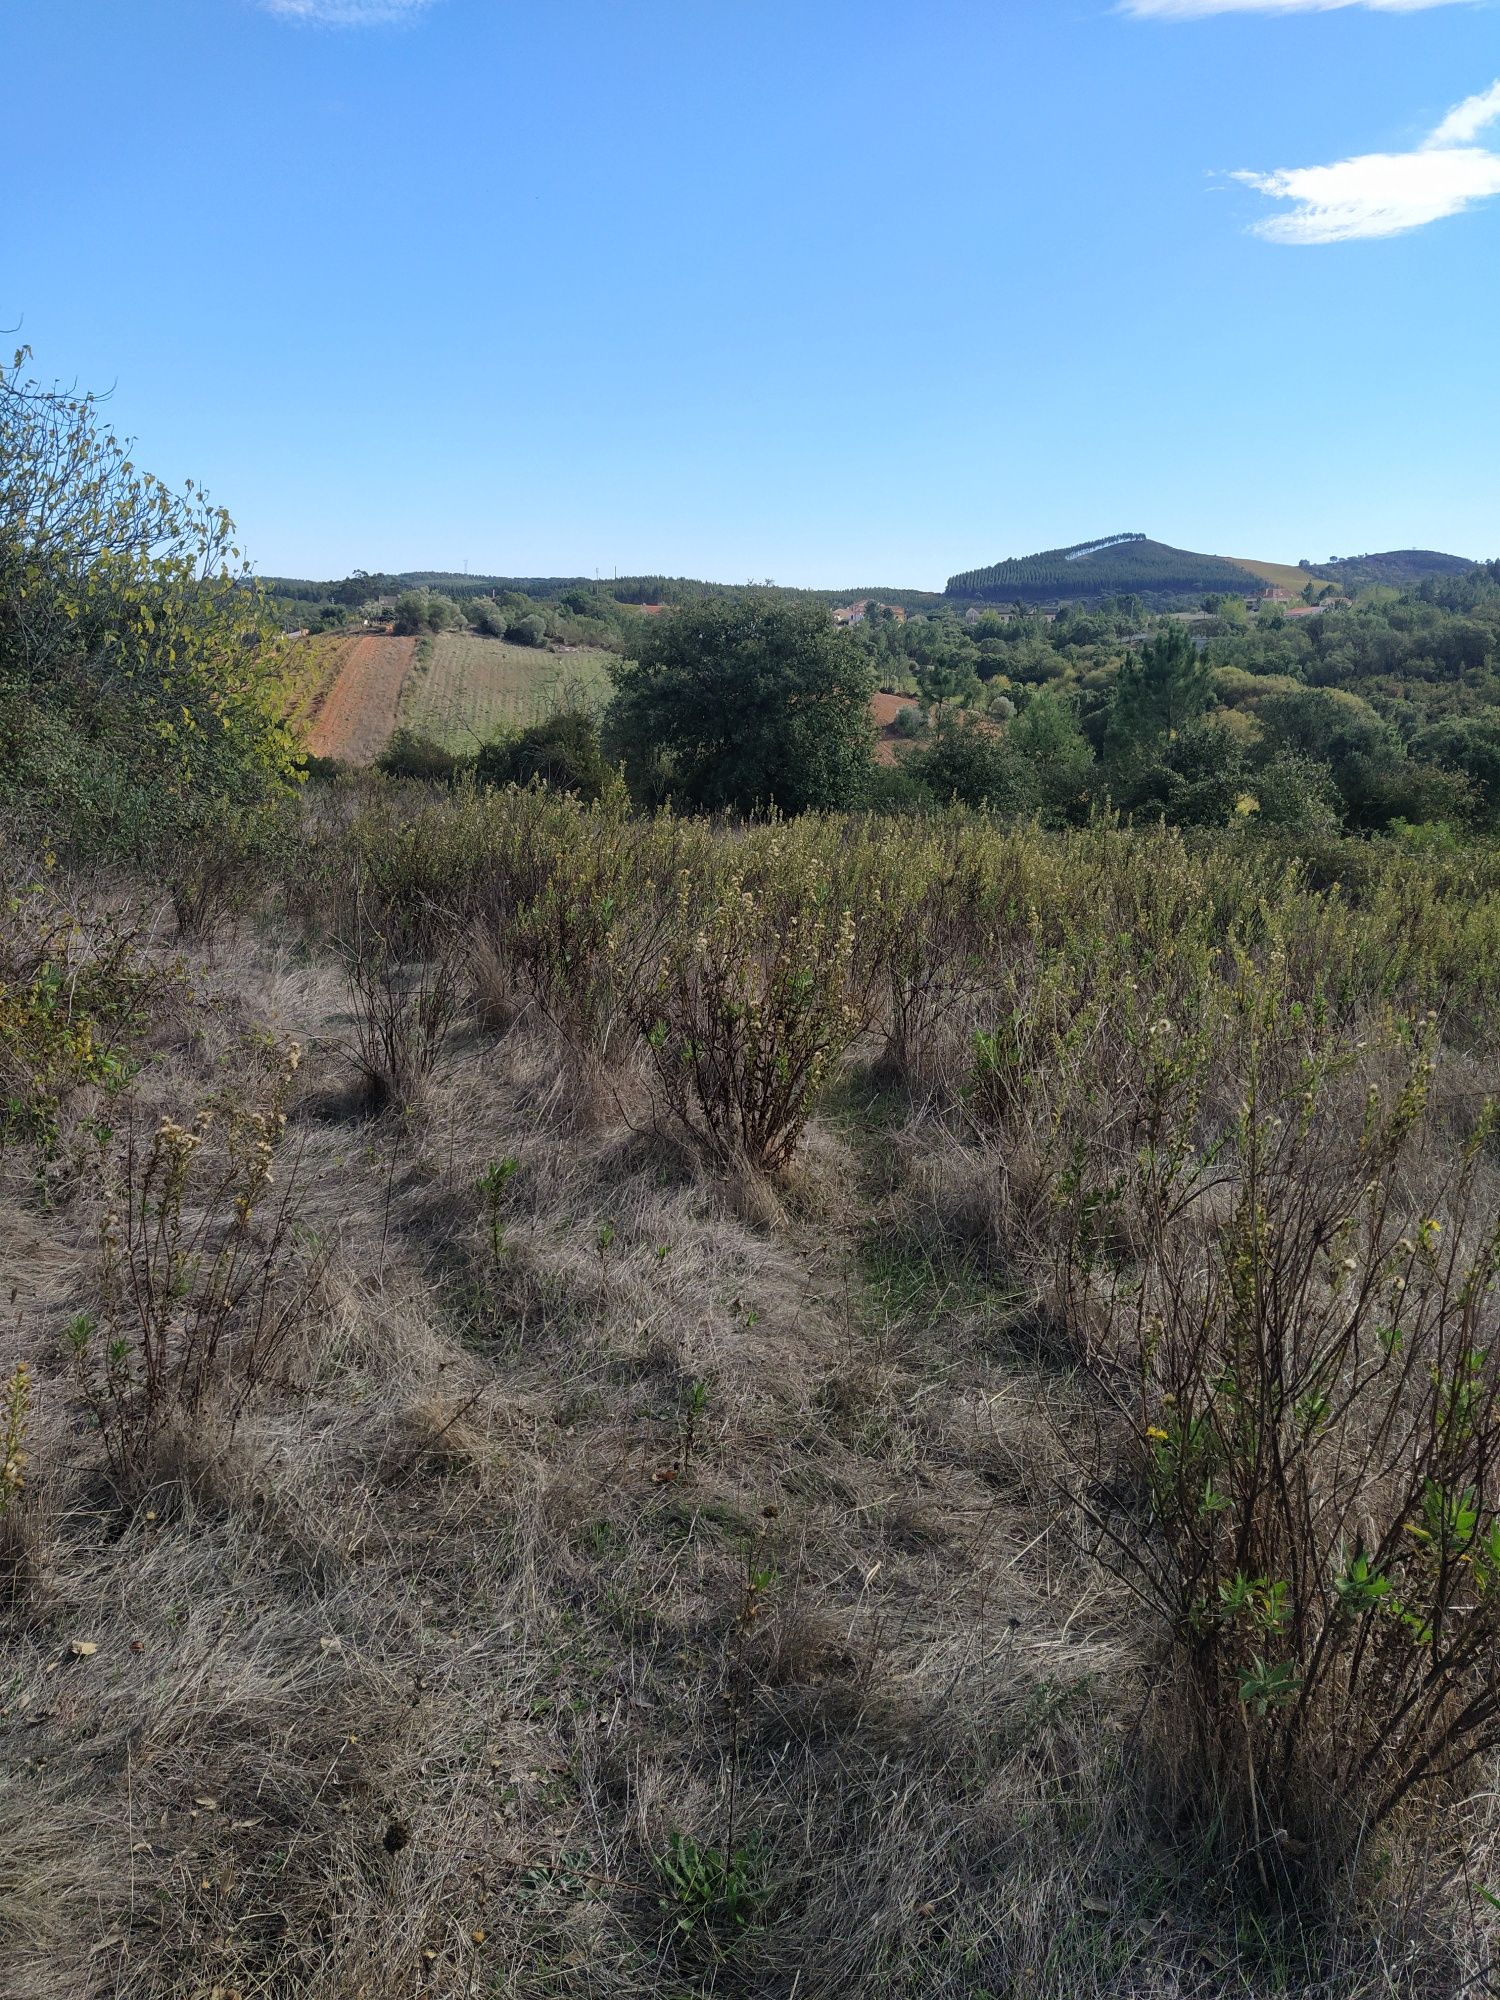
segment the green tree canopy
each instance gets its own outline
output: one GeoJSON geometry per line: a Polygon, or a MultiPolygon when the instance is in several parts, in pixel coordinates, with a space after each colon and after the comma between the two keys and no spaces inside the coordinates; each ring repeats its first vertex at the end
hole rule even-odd
{"type": "Polygon", "coordinates": [[[1016,754],[1005,737],[991,725],[969,720],[956,722],[906,759],[903,769],[924,786],[938,805],[956,802],[1015,816],[1034,812],[1040,802],[1037,766],[1016,754]]]}
{"type": "Polygon", "coordinates": [[[180,495],[136,468],[125,445],[104,424],[95,398],[40,386],[25,375],[29,352],[23,349],[0,375],[0,786],[12,796],[41,795],[58,813],[91,811],[94,839],[164,830],[211,799],[250,803],[293,771],[297,745],[285,725],[284,653],[271,608],[244,568],[229,517],[190,482],[180,495]]]}
{"type": "Polygon", "coordinates": [[[1007,728],[1006,741],[1010,754],[1033,769],[1039,807],[1050,820],[1079,818],[1087,809],[1094,775],[1094,756],[1067,699],[1048,687],[1032,693],[1023,710],[1007,728]]]}
{"type": "Polygon", "coordinates": [[[1268,761],[1255,776],[1251,789],[1257,805],[1252,824],[1260,828],[1307,837],[1333,835],[1341,826],[1342,801],[1330,767],[1323,761],[1293,751],[1282,751],[1268,761]]]}
{"type": "Polygon", "coordinates": [[[1337,771],[1346,760],[1357,756],[1385,763],[1401,755],[1401,746],[1392,727],[1361,697],[1340,689],[1324,687],[1302,687],[1293,692],[1276,693],[1259,703],[1256,715],[1269,743],[1278,749],[1327,761],[1337,771]]]}
{"type": "Polygon", "coordinates": [[[547,637],[547,625],[545,617],[537,611],[518,617],[512,615],[507,622],[503,636],[509,643],[538,647],[545,645],[547,637]]]}
{"type": "Polygon", "coordinates": [[[1177,826],[1217,826],[1229,823],[1246,788],[1246,767],[1242,750],[1231,734],[1211,721],[1196,721],[1161,742],[1157,758],[1134,765],[1119,802],[1132,815],[1149,818],[1161,817],[1177,826]]]}
{"type": "Polygon", "coordinates": [[[412,588],[400,594],[396,599],[393,615],[393,629],[398,635],[413,636],[429,630],[429,602],[427,592],[412,588]]]}
{"type": "Polygon", "coordinates": [[[633,790],[646,799],[672,798],[683,807],[744,812],[774,806],[788,812],[852,807],[863,798],[871,760],[873,671],[867,655],[817,604],[750,593],[689,604],[662,619],[645,635],[640,658],[618,668],[608,731],[611,752],[623,755],[633,790]]]}
{"type": "Polygon", "coordinates": [[[1500,810],[1500,711],[1490,710],[1471,716],[1446,719],[1422,731],[1411,744],[1411,753],[1448,771],[1460,772],[1469,780],[1492,821],[1500,810]]]}

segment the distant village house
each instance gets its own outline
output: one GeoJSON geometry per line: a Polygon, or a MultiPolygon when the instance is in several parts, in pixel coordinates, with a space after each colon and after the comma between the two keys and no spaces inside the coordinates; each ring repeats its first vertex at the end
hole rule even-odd
{"type": "Polygon", "coordinates": [[[835,608],[832,615],[836,626],[848,628],[865,622],[871,609],[888,616],[894,623],[903,623],[907,620],[904,606],[881,604],[873,600],[864,600],[849,605],[835,608]]]}

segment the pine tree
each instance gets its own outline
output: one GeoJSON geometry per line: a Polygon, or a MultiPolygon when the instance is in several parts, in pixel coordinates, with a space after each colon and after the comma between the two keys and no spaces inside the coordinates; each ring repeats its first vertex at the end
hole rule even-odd
{"type": "Polygon", "coordinates": [[[1107,739],[1108,752],[1115,760],[1137,758],[1169,741],[1208,710],[1216,701],[1211,669],[1182,623],[1171,622],[1122,664],[1117,677],[1107,739]]]}

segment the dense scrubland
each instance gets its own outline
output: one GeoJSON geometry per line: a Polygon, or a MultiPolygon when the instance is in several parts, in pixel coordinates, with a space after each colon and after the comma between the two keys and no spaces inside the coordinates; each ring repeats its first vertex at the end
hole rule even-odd
{"type": "MultiPolygon", "coordinates": [[[[31,457],[0,518],[0,706],[9,745],[0,867],[0,1649],[0,1990],[25,1996],[750,1995],[1457,1995],[1492,1981],[1500,1727],[1500,1159],[1496,1139],[1500,868],[1468,780],[1439,818],[1355,820],[1351,775],[1423,760],[1396,723],[1300,817],[1251,806],[1193,824],[1110,804],[1110,774],[1156,768],[1213,708],[1215,664],[1165,624],[1129,656],[1098,748],[1065,693],[948,729],[934,692],[930,741],[1029,759],[1035,789],[1002,805],[863,794],[875,636],[836,634],[823,607],[743,596],[687,605],[616,672],[613,710],[559,715],[429,779],[319,770],[303,782],[276,622],[177,514],[175,545],[88,405],[35,393],[0,405],[31,457]]],[[[1243,747],[1248,771],[1299,755],[1268,734],[1243,747]]],[[[1490,579],[1458,614],[1490,630],[1490,579]]]]}

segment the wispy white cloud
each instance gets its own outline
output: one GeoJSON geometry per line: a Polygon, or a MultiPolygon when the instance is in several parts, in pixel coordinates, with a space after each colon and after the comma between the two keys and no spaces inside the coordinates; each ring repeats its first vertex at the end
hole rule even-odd
{"type": "Polygon", "coordinates": [[[1397,235],[1458,214],[1500,192],[1500,154],[1471,143],[1490,125],[1500,121],[1500,83],[1456,106],[1415,151],[1361,155],[1328,165],[1260,172],[1243,170],[1232,177],[1272,199],[1292,203],[1291,210],[1256,223],[1255,232],[1269,241],[1297,245],[1316,245],[1397,235]]]}
{"type": "Polygon", "coordinates": [[[1120,0],[1121,11],[1138,18],[1167,19],[1196,19],[1237,13],[1286,14],[1334,11],[1359,5],[1373,11],[1392,13],[1412,13],[1450,4],[1469,4],[1469,0],[1120,0]]]}
{"type": "Polygon", "coordinates": [[[1425,143],[1427,149],[1469,145],[1490,125],[1500,120],[1500,79],[1488,90],[1468,98],[1448,114],[1425,143]]]}
{"type": "Polygon", "coordinates": [[[1273,199],[1292,201],[1293,210],[1255,224],[1257,235],[1286,244],[1312,245],[1396,235],[1463,212],[1477,202],[1500,193],[1500,156],[1480,149],[1452,148],[1403,154],[1374,154],[1354,157],[1332,165],[1267,173],[1241,172],[1234,177],[1273,199]]]}
{"type": "Polygon", "coordinates": [[[260,0],[266,11],[280,18],[309,24],[344,27],[389,25],[414,20],[432,4],[432,0],[260,0]]]}

